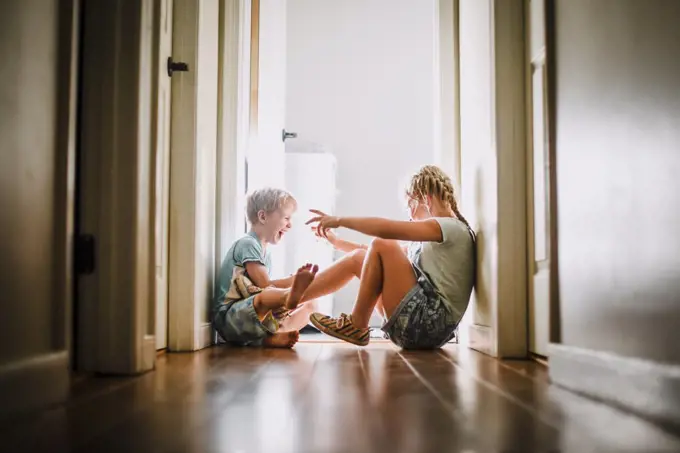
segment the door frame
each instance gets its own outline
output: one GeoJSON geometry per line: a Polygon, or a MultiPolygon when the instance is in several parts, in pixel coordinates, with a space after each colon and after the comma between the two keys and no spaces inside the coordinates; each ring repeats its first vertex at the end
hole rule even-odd
{"type": "MultiPolygon", "coordinates": [[[[167,59],[171,54],[171,41],[168,54],[163,54],[163,20],[169,20],[172,25],[173,0],[156,0],[155,4],[153,24],[154,44],[153,54],[154,64],[152,128],[152,159],[151,184],[153,188],[152,197],[153,240],[151,241],[150,280],[149,284],[153,302],[149,307],[149,329],[155,336],[155,350],[162,350],[167,348],[168,338],[168,285],[169,245],[169,228],[170,144],[171,133],[170,129],[171,99],[167,99],[167,105],[161,103],[161,80],[168,77],[166,66],[167,59]],[[158,266],[157,255],[161,252],[162,270],[164,277],[164,296],[162,301],[159,297],[158,276],[158,266]],[[166,145],[164,149],[159,149],[160,133],[166,134],[164,138],[166,145]],[[164,315],[159,320],[159,307],[162,303],[164,315]],[[159,117],[165,113],[167,124],[163,124],[163,119],[159,117]],[[164,105],[164,111],[160,108],[164,105]]],[[[171,86],[171,80],[166,82],[171,86]]]]}
{"type": "Polygon", "coordinates": [[[216,250],[214,266],[216,280],[218,276],[222,260],[232,243],[245,232],[244,214],[245,210],[245,203],[243,191],[246,185],[246,153],[253,124],[251,113],[257,111],[252,105],[257,102],[256,94],[251,92],[253,69],[252,61],[256,58],[257,30],[253,25],[257,20],[254,16],[258,10],[259,0],[221,0],[220,23],[219,106],[218,110],[217,185],[217,221],[216,250]]]}
{"type": "MultiPolygon", "coordinates": [[[[525,51],[524,28],[524,0],[458,0],[458,23],[462,24],[470,13],[477,14],[483,7],[488,18],[489,49],[485,48],[472,61],[480,65],[477,70],[487,71],[488,83],[474,87],[487,94],[491,105],[479,107],[484,110],[468,113],[462,95],[460,100],[462,195],[462,209],[470,213],[477,233],[477,284],[469,311],[469,317],[463,325],[461,343],[474,349],[498,358],[525,358],[527,354],[528,323],[527,318],[526,183],[525,94],[524,55],[525,51]],[[488,129],[488,138],[466,142],[462,126],[469,113],[473,125],[488,129]],[[479,10],[462,10],[473,6],[479,10]]],[[[462,51],[471,52],[471,47],[465,47],[459,26],[458,32],[459,56],[463,57],[462,51]]],[[[462,93],[461,87],[464,81],[464,61],[461,61],[458,93],[462,93]]]]}
{"type": "Polygon", "coordinates": [[[69,369],[73,370],[77,367],[76,356],[77,340],[75,326],[76,294],[75,287],[74,250],[76,230],[76,170],[77,164],[79,96],[81,46],[82,14],[81,0],[71,0],[59,3],[59,52],[60,72],[58,106],[59,110],[57,127],[58,133],[57,163],[55,175],[55,210],[57,247],[55,264],[59,278],[55,279],[55,320],[63,320],[63,331],[57,331],[55,348],[68,351],[69,369]]]}
{"type": "MultiPolygon", "coordinates": [[[[526,127],[524,54],[526,45],[524,37],[524,0],[487,0],[493,9],[492,40],[493,45],[492,66],[493,133],[496,150],[498,173],[498,241],[495,253],[497,283],[491,308],[492,325],[487,327],[470,324],[465,330],[470,341],[464,341],[470,346],[496,357],[526,357],[529,333],[527,319],[527,235],[526,212],[527,202],[526,127]]],[[[233,0],[231,8],[239,7],[239,20],[232,31],[221,36],[221,59],[234,58],[234,49],[238,49],[238,65],[222,66],[220,78],[222,109],[220,113],[220,136],[218,152],[220,175],[218,179],[218,232],[215,271],[219,269],[219,257],[223,256],[230,243],[242,228],[243,197],[239,190],[243,165],[230,165],[243,159],[249,140],[252,112],[250,86],[251,67],[250,54],[251,8],[257,5],[257,0],[233,0]],[[237,83],[234,78],[237,73],[241,75],[237,83]],[[236,138],[229,134],[236,130],[236,138]]],[[[454,0],[454,6],[454,112],[456,132],[460,127],[460,78],[458,74],[460,61],[459,42],[459,0],[454,0]]],[[[453,172],[460,173],[464,162],[461,157],[460,134],[455,133],[453,156],[444,156],[443,163],[455,168],[453,172]]],[[[463,206],[464,210],[474,209],[474,206],[463,206]]],[[[229,22],[223,18],[222,22],[226,27],[229,22]]],[[[442,78],[451,74],[439,74],[442,78]]]]}
{"type": "MultiPolygon", "coordinates": [[[[549,296],[548,340],[547,348],[549,353],[551,343],[561,343],[559,315],[559,298],[557,220],[556,152],[555,139],[555,95],[554,64],[555,60],[554,43],[554,0],[544,0],[545,53],[541,57],[544,76],[544,109],[547,156],[549,162],[548,183],[545,188],[548,199],[548,224],[549,296]]],[[[533,296],[533,276],[535,271],[534,250],[533,188],[533,137],[532,68],[535,60],[531,53],[531,41],[530,0],[524,0],[525,16],[525,66],[527,70],[525,76],[527,132],[527,250],[527,306],[528,322],[526,334],[529,354],[536,357],[530,350],[532,330],[532,313],[531,304],[533,296]]]]}
{"type": "Polygon", "coordinates": [[[212,345],[215,338],[210,322],[209,310],[222,257],[231,243],[243,229],[243,195],[239,189],[245,185],[244,158],[249,135],[250,43],[251,0],[197,0],[197,2],[175,2],[173,37],[173,54],[176,60],[188,63],[190,71],[173,76],[171,161],[169,300],[168,351],[194,351],[212,345]],[[218,23],[217,42],[205,41],[203,26],[214,18],[218,23]],[[209,137],[210,143],[200,142],[196,129],[214,121],[215,137],[209,137]],[[216,96],[206,105],[199,97],[199,90],[216,89],[216,96]],[[205,44],[217,45],[216,58],[208,57],[205,44]],[[213,15],[205,11],[216,7],[218,11],[213,15]],[[213,60],[217,67],[212,69],[213,60]]]}
{"type": "Polygon", "coordinates": [[[81,57],[78,130],[78,219],[79,233],[94,234],[96,266],[93,273],[77,276],[76,334],[78,367],[79,371],[121,374],[135,374],[153,369],[155,359],[155,341],[148,319],[153,300],[149,286],[152,233],[151,139],[153,52],[153,0],[117,0],[108,2],[81,2],[82,12],[81,57]]]}

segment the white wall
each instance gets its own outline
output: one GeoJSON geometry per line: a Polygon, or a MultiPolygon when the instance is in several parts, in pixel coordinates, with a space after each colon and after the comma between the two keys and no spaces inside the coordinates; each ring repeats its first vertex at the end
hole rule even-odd
{"type": "Polygon", "coordinates": [[[493,68],[490,56],[493,52],[492,31],[492,6],[489,1],[461,0],[460,5],[460,78],[462,191],[462,207],[467,219],[478,233],[478,283],[473,298],[475,302],[469,315],[473,324],[492,327],[492,300],[497,290],[497,233],[498,216],[496,152],[493,134],[494,108],[492,99],[493,79],[493,68]]]}
{"type": "MultiPolygon", "coordinates": [[[[358,216],[373,215],[399,218],[405,215],[402,193],[404,180],[421,165],[435,162],[435,108],[439,107],[434,101],[439,74],[435,67],[436,0],[288,0],[287,47],[287,107],[286,130],[299,132],[299,139],[315,142],[330,148],[337,158],[337,214],[358,216]]],[[[355,298],[356,283],[337,294],[335,312],[349,310],[355,298]]],[[[367,238],[349,231],[341,231],[344,238],[366,242],[367,238]]],[[[304,222],[307,213],[300,213],[296,222],[304,222]]]]}

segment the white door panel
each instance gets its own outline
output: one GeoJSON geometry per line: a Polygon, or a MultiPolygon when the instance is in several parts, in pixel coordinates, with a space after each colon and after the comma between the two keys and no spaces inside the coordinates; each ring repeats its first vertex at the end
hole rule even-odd
{"type": "Polygon", "coordinates": [[[531,79],[529,84],[531,112],[530,121],[531,126],[529,159],[533,170],[530,174],[528,191],[529,205],[529,224],[533,233],[530,237],[532,252],[528,258],[530,275],[529,284],[529,351],[547,357],[550,338],[550,262],[551,258],[550,241],[550,171],[549,146],[547,120],[545,5],[545,0],[529,0],[527,12],[530,32],[528,39],[530,50],[530,60],[527,65],[528,73],[531,79]]]}
{"type": "Polygon", "coordinates": [[[155,331],[156,349],[163,349],[167,347],[168,299],[168,219],[169,197],[170,125],[171,90],[171,80],[167,73],[166,62],[172,51],[172,22],[173,0],[162,0],[155,5],[159,8],[158,15],[158,71],[156,75],[158,87],[156,126],[155,193],[155,215],[154,219],[155,227],[154,233],[155,237],[155,299],[156,313],[155,320],[156,326],[155,331]]]}

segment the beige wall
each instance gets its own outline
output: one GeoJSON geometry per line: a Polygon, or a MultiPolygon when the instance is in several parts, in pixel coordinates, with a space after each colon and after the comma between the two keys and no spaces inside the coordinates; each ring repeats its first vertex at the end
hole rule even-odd
{"type": "Polygon", "coordinates": [[[57,225],[55,218],[55,170],[57,151],[56,118],[58,71],[58,21],[57,0],[7,0],[0,3],[0,134],[0,192],[2,215],[0,227],[0,296],[2,311],[0,318],[0,365],[53,351],[54,330],[52,289],[55,277],[55,232],[57,225]]]}
{"type": "Polygon", "coordinates": [[[677,23],[680,13],[680,2],[673,0],[558,0],[556,7],[556,131],[561,327],[563,344],[572,346],[609,351],[624,355],[680,364],[680,155],[680,28],[677,23]]]}
{"type": "Polygon", "coordinates": [[[70,236],[72,232],[72,211],[66,195],[72,189],[74,145],[73,113],[70,93],[73,86],[73,21],[73,1],[8,0],[0,3],[0,171],[0,195],[2,215],[0,226],[0,377],[0,416],[62,401],[68,393],[70,326],[69,320],[71,293],[70,236]]]}

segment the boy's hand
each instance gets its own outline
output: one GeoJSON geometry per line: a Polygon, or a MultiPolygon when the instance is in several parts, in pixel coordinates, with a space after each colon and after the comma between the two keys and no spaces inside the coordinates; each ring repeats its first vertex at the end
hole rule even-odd
{"type": "Polygon", "coordinates": [[[305,225],[316,223],[315,228],[318,235],[330,241],[328,237],[329,230],[335,228],[339,228],[339,217],[334,216],[330,216],[326,214],[321,211],[311,209],[310,212],[317,215],[316,216],[307,221],[305,225]]]}
{"type": "Polygon", "coordinates": [[[318,227],[313,225],[312,229],[313,233],[318,237],[326,240],[331,246],[335,247],[337,239],[336,235],[332,230],[328,230],[326,233],[326,237],[323,237],[319,231],[318,227]]]}

